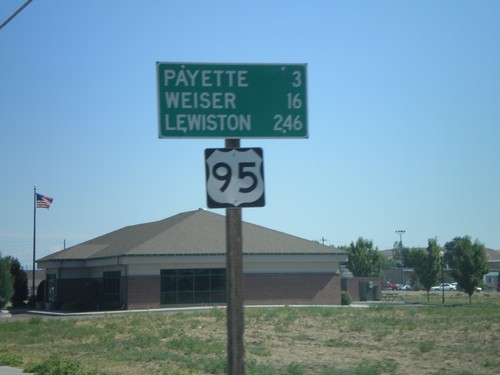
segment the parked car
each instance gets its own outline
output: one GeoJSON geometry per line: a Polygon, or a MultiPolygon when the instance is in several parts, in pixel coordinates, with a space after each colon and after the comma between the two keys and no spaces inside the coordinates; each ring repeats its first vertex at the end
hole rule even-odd
{"type": "Polygon", "coordinates": [[[388,281],[386,285],[386,287],[391,289],[393,290],[397,290],[399,289],[401,285],[399,284],[395,284],[388,281]]]}
{"type": "MultiPolygon", "coordinates": [[[[455,287],[455,290],[460,290],[459,286],[457,282],[454,282],[450,284],[455,287]]],[[[480,292],[482,291],[482,287],[476,287],[475,290],[475,292],[480,292]]]]}
{"type": "Polygon", "coordinates": [[[404,290],[409,291],[414,289],[409,285],[403,285],[397,290],[404,290]]]}
{"type": "Polygon", "coordinates": [[[435,286],[431,287],[430,291],[456,291],[457,289],[457,287],[451,284],[447,283],[442,283],[438,286],[435,286]]]}

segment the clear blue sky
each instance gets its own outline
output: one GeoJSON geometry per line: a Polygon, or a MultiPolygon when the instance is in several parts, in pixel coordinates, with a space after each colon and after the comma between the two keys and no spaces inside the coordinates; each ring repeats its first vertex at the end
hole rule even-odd
{"type": "MultiPolygon", "coordinates": [[[[157,220],[206,206],[204,148],[223,147],[223,139],[158,139],[157,128],[156,62],[308,63],[309,139],[242,139],[242,147],[263,147],[267,206],[243,209],[243,220],[312,240],[328,239],[326,244],[345,245],[361,236],[372,240],[379,249],[388,249],[399,239],[394,230],[404,229],[403,243],[407,246],[426,246],[428,238],[437,237],[441,245],[457,236],[468,235],[494,249],[500,249],[500,1],[490,1],[163,1],[35,0],[0,32],[0,166],[1,170],[0,253],[16,257],[31,268],[33,217],[33,184],[39,193],[54,197],[52,208],[37,210],[37,258],[72,245],[125,226],[157,220]]],[[[0,11],[2,22],[25,0],[4,2],[0,11]]]]}

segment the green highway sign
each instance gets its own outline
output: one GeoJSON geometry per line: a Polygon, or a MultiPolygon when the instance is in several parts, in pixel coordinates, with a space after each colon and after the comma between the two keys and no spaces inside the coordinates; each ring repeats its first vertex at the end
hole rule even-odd
{"type": "Polygon", "coordinates": [[[159,130],[159,138],[308,138],[307,115],[307,79],[306,64],[216,64],[194,63],[175,63],[157,62],[157,71],[159,130]]]}

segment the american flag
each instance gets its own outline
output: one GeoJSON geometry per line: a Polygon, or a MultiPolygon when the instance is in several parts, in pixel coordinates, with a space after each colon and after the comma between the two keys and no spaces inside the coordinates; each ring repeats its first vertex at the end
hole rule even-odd
{"type": "Polygon", "coordinates": [[[53,201],[53,198],[48,197],[37,193],[36,196],[37,196],[36,203],[36,207],[39,208],[45,208],[49,209],[49,208],[53,201]]]}

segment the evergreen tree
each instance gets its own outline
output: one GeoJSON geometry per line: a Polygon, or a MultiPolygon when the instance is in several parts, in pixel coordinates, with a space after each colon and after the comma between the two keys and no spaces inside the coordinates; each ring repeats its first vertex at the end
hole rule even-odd
{"type": "Polygon", "coordinates": [[[2,257],[0,253],[0,308],[3,308],[9,301],[13,293],[13,282],[12,277],[10,273],[10,257],[2,257]]]}
{"type": "Polygon", "coordinates": [[[10,257],[10,273],[13,279],[13,288],[14,290],[12,298],[10,300],[14,307],[23,306],[25,302],[28,298],[28,282],[27,273],[23,269],[20,263],[17,258],[10,257]]]}

